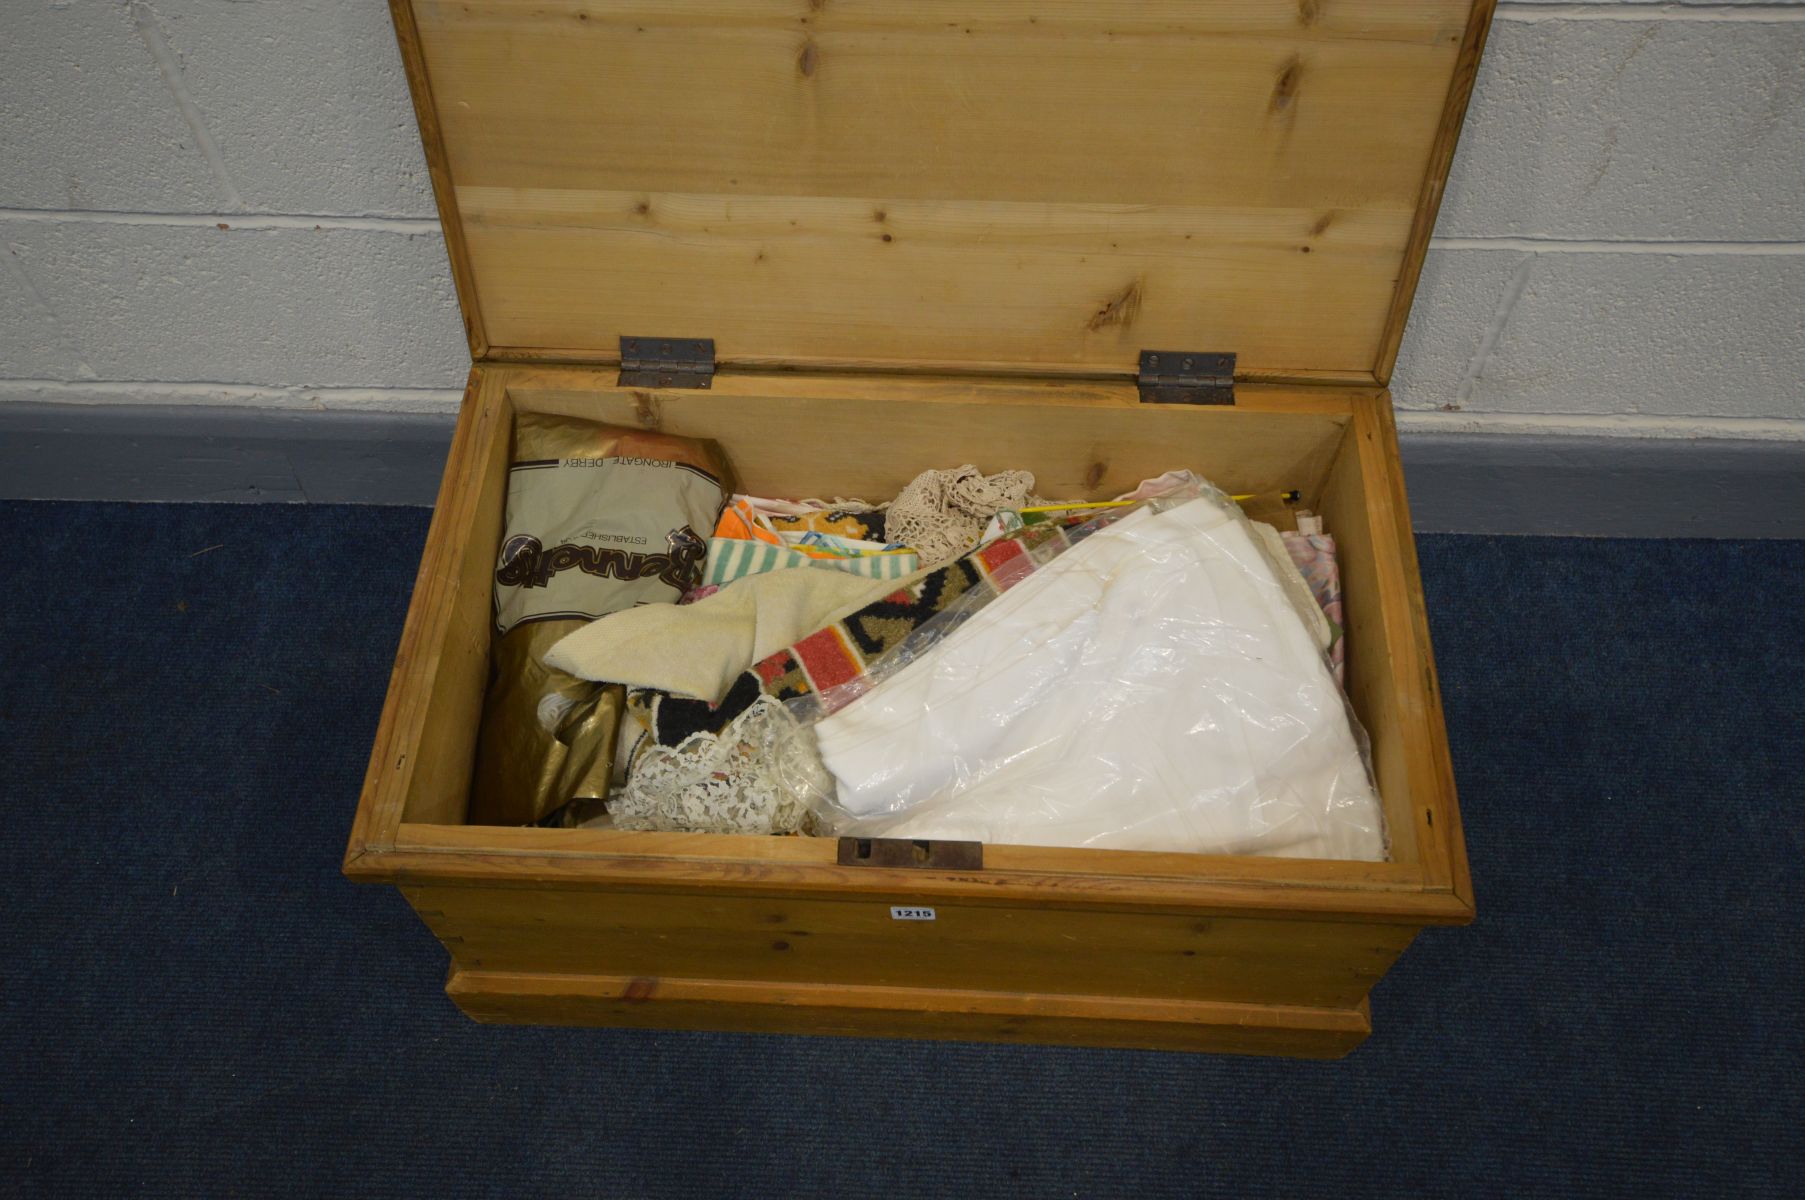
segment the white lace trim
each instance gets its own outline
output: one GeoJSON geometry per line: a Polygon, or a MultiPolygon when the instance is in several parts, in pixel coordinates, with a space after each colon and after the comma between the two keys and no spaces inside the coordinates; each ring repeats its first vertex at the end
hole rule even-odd
{"type": "Polygon", "coordinates": [[[795,718],[776,699],[763,695],[718,734],[694,733],[676,747],[649,746],[633,764],[628,782],[611,796],[607,805],[616,829],[635,830],[762,834],[802,833],[810,818],[802,790],[785,785],[778,763],[804,752],[795,718]]]}

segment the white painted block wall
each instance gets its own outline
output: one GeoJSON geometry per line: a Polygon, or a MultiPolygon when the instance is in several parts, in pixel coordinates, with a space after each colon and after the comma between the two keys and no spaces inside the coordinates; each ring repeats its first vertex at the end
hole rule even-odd
{"type": "Polygon", "coordinates": [[[1417,429],[1805,439],[1805,3],[1620,3],[1501,3],[1393,382],[1403,426],[1417,429]]]}
{"type": "MultiPolygon", "coordinates": [[[[6,0],[0,8],[0,399],[447,411],[454,406],[468,358],[402,71],[381,0],[6,0]]],[[[1522,3],[1502,3],[1394,382],[1407,429],[1805,439],[1805,3],[1522,3]]]]}

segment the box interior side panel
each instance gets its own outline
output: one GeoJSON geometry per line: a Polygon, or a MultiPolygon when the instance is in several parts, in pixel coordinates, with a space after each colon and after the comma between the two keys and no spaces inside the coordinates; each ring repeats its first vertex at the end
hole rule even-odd
{"type": "Polygon", "coordinates": [[[1375,557],[1375,532],[1368,502],[1368,481],[1351,428],[1334,460],[1321,501],[1326,531],[1335,537],[1342,589],[1346,638],[1346,691],[1370,740],[1372,764],[1381,795],[1393,862],[1414,863],[1418,859],[1407,748],[1407,731],[1396,700],[1391,667],[1394,652],[1375,557]]]}
{"type": "Polygon", "coordinates": [[[1414,829],[1416,856],[1426,890],[1447,894],[1470,912],[1470,886],[1466,881],[1464,845],[1433,664],[1420,573],[1418,569],[1393,415],[1388,394],[1378,394],[1356,403],[1348,440],[1358,451],[1366,485],[1364,496],[1373,538],[1373,562],[1380,590],[1379,605],[1385,617],[1390,658],[1389,696],[1393,697],[1404,733],[1412,805],[1406,820],[1414,829]]]}
{"type": "Polygon", "coordinates": [[[947,384],[938,392],[904,379],[877,384],[848,381],[838,394],[796,394],[787,376],[751,374],[719,378],[711,391],[655,392],[609,387],[576,388],[519,384],[509,390],[518,409],[559,413],[718,441],[728,454],[744,491],[759,495],[888,500],[923,470],[972,464],[985,472],[1023,468],[1035,473],[1037,493],[1059,499],[1111,498],[1164,471],[1188,466],[1231,493],[1272,493],[1275,499],[1249,506],[1257,516],[1286,519],[1275,493],[1289,488],[1302,490],[1307,502],[1319,493],[1348,418],[1345,411],[1260,407],[1256,392],[1236,408],[1141,404],[1130,384],[1096,384],[1055,394],[1069,402],[1022,403],[1018,397],[1035,395],[1030,385],[947,384]]]}
{"type": "Polygon", "coordinates": [[[406,795],[404,821],[425,824],[460,824],[465,820],[483,699],[488,684],[493,605],[492,573],[505,512],[508,465],[512,442],[512,408],[500,387],[483,392],[495,432],[486,447],[477,482],[479,495],[456,557],[444,566],[452,575],[449,594],[450,619],[433,674],[420,756],[406,795]]]}

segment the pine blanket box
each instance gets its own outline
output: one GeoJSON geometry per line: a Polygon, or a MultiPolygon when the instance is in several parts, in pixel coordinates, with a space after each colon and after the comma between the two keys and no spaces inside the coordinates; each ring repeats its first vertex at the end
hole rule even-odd
{"type": "MultiPolygon", "coordinates": [[[[478,1020],[1041,1042],[1332,1057],[1368,1036],[1368,992],[1425,926],[1469,922],[1473,900],[1386,383],[1390,377],[1492,11],[1488,0],[391,0],[474,361],[343,866],[349,877],[397,886],[450,954],[449,996],[478,1020]],[[1338,540],[1347,618],[1349,697],[1367,731],[1389,831],[1390,860],[1368,863],[985,845],[975,858],[935,844],[855,846],[828,839],[471,826],[465,819],[475,737],[489,670],[492,580],[503,517],[513,414],[560,413],[717,440],[751,494],[889,497],[927,466],[1032,469],[1044,496],[1106,498],[1181,465],[1238,494],[1297,489],[1338,540]]],[[[1249,515],[1285,524],[1289,512],[1272,500],[1249,515]]]]}

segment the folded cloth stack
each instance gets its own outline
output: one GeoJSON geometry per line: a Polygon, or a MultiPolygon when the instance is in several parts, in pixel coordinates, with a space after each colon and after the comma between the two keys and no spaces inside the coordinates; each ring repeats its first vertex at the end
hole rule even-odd
{"type": "Polygon", "coordinates": [[[690,605],[640,606],[585,625],[559,641],[547,655],[548,662],[578,678],[608,681],[712,704],[722,701],[748,667],[915,581],[875,581],[836,572],[784,570],[748,577],[690,605]]]}
{"type": "MultiPolygon", "coordinates": [[[[759,655],[742,673],[720,685],[716,694],[676,694],[663,687],[634,686],[628,679],[628,724],[644,730],[637,744],[675,746],[699,732],[718,734],[762,695],[785,702],[853,684],[864,675],[866,667],[962,599],[1004,592],[1097,525],[1096,519],[1074,518],[1065,523],[1041,527],[990,544],[937,570],[917,573],[894,588],[884,588],[855,609],[772,652],[759,655]]],[[[614,679],[622,672],[618,659],[603,651],[592,655],[560,654],[558,661],[570,664],[579,676],[614,679]]],[[[733,587],[706,601],[686,608],[694,609],[733,598],[733,587]]],[[[578,649],[581,632],[564,640],[555,650],[578,649]]],[[[850,693],[838,692],[836,698],[849,699],[850,693]]]]}
{"type": "Polygon", "coordinates": [[[1200,497],[1160,512],[1141,508],[1083,541],[968,617],[952,633],[892,671],[877,663],[877,683],[814,724],[820,759],[834,779],[837,833],[1024,844],[1375,860],[1386,855],[1381,812],[1343,700],[1321,652],[1251,527],[1229,504],[1200,497]]]}
{"type": "Polygon", "coordinates": [[[777,542],[783,534],[822,533],[859,540],[884,541],[886,514],[882,508],[857,500],[791,500],[735,495],[724,510],[716,529],[716,536],[748,538],[777,542]]]}
{"type": "Polygon", "coordinates": [[[822,566],[875,579],[901,579],[923,566],[940,566],[994,538],[985,528],[1000,513],[1032,501],[1033,475],[1023,471],[1007,471],[986,477],[970,464],[949,470],[926,470],[915,477],[889,505],[879,507],[862,501],[795,501],[736,495],[722,512],[710,542],[702,588],[717,588],[749,575],[800,566],[822,566]]]}
{"type": "Polygon", "coordinates": [[[920,566],[918,556],[907,547],[882,541],[886,514],[855,503],[852,507],[828,508],[815,501],[794,502],[738,495],[723,510],[709,543],[702,587],[719,587],[748,576],[797,567],[824,567],[872,579],[898,579],[913,573],[920,566]]]}
{"type": "Polygon", "coordinates": [[[714,538],[710,541],[703,576],[703,586],[719,587],[745,577],[800,567],[822,567],[870,579],[898,579],[913,573],[920,565],[915,553],[906,550],[892,551],[882,547],[870,551],[811,555],[801,548],[741,539],[714,538]]]}
{"type": "Polygon", "coordinates": [[[740,581],[695,604],[621,613],[571,634],[552,650],[560,667],[580,677],[628,683],[628,705],[619,745],[626,786],[609,802],[619,827],[782,833],[800,827],[802,810],[781,802],[763,756],[747,752],[749,743],[767,746],[775,705],[858,680],[867,662],[890,650],[963,597],[999,594],[1101,523],[1095,517],[1039,527],[991,544],[955,562],[893,583],[859,580],[822,573],[781,571],[740,581]]]}
{"type": "MultiPolygon", "coordinates": [[[[547,659],[561,670],[629,685],[621,758],[627,777],[609,806],[619,827],[773,833],[816,825],[824,832],[1222,853],[1382,859],[1383,822],[1343,699],[1324,665],[1331,629],[1273,530],[1247,521],[1222,495],[1187,473],[1142,485],[1161,499],[1132,508],[1082,511],[1007,532],[946,566],[892,580],[764,567],[697,603],[621,612],[566,637],[547,659]],[[815,722],[811,736],[798,733],[796,712],[815,722]],[[776,761],[808,764],[781,779],[776,761]]],[[[744,553],[792,554],[813,567],[808,550],[842,553],[859,532],[885,536],[881,513],[830,510],[816,502],[786,517],[836,526],[775,531],[770,501],[738,496],[717,530],[744,553]]]]}

